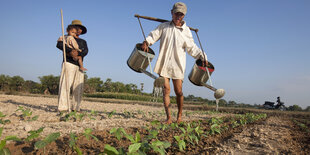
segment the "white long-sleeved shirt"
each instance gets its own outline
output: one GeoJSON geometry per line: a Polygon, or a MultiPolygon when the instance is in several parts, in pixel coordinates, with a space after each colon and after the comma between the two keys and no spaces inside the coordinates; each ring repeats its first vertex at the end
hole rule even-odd
{"type": "MultiPolygon", "coordinates": [[[[189,28],[185,23],[180,27],[175,26],[173,22],[166,22],[159,25],[155,30],[151,31],[146,40],[149,45],[150,46],[160,39],[160,50],[159,54],[154,70],[157,73],[161,76],[174,79],[184,79],[184,76],[186,64],[186,51],[193,57],[196,59],[203,58],[203,53],[194,42],[191,32],[189,28]]],[[[208,56],[204,53],[206,61],[208,56]]]]}

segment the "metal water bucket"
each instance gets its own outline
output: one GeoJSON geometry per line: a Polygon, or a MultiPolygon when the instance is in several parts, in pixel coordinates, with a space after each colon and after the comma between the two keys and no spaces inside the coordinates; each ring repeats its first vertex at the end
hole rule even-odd
{"type": "Polygon", "coordinates": [[[135,47],[127,61],[127,65],[133,70],[140,73],[144,71],[141,70],[146,70],[149,64],[148,58],[149,56],[150,61],[150,63],[155,56],[155,54],[154,52],[150,47],[148,52],[144,52],[141,48],[142,44],[141,43],[137,43],[135,47]]]}
{"type": "Polygon", "coordinates": [[[209,71],[210,77],[214,69],[214,65],[213,67],[212,63],[208,62],[208,64],[207,68],[202,66],[203,63],[202,62],[199,58],[195,63],[188,77],[190,81],[194,84],[198,86],[205,86],[204,84],[208,81],[209,77],[207,72],[206,69],[210,70],[209,71]]]}

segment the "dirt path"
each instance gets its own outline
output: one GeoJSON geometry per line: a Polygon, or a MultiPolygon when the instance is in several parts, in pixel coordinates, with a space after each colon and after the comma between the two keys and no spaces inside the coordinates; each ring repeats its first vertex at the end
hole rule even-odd
{"type": "Polygon", "coordinates": [[[252,154],[294,154],[303,150],[302,145],[301,147],[297,140],[301,137],[300,133],[296,133],[294,125],[290,119],[283,118],[279,117],[271,117],[265,121],[245,129],[239,134],[234,134],[234,136],[223,143],[219,145],[219,147],[216,153],[221,154],[233,154],[237,155],[252,154]]]}

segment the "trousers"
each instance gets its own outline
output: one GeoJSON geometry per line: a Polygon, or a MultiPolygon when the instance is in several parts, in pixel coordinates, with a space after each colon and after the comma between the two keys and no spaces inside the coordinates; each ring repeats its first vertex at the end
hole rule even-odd
{"type": "Polygon", "coordinates": [[[84,79],[84,74],[83,72],[79,70],[79,66],[73,64],[68,62],[62,64],[62,68],[59,85],[58,104],[58,110],[61,111],[72,111],[70,110],[80,111],[80,106],[83,93],[84,79]],[[70,100],[70,93],[72,89],[72,103],[70,100]]]}

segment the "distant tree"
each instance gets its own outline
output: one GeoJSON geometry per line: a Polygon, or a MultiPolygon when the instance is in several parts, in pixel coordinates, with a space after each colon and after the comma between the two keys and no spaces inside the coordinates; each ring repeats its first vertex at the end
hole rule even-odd
{"type": "Polygon", "coordinates": [[[9,86],[12,91],[21,91],[22,87],[24,83],[25,82],[23,78],[19,76],[12,76],[14,77],[10,78],[9,82],[9,86]]]}
{"type": "Polygon", "coordinates": [[[112,92],[112,79],[111,78],[107,78],[103,85],[103,90],[108,92],[112,92]]]}
{"type": "Polygon", "coordinates": [[[125,87],[125,85],[123,83],[119,82],[113,82],[112,85],[112,91],[115,92],[126,92],[125,87]]]}
{"type": "Polygon", "coordinates": [[[305,111],[310,112],[310,106],[307,106],[305,110],[305,111]]]}
{"type": "Polygon", "coordinates": [[[292,105],[294,106],[290,106],[289,105],[288,110],[293,111],[302,111],[302,108],[301,107],[297,105],[292,105]]]}
{"type": "Polygon", "coordinates": [[[45,90],[42,90],[42,85],[36,82],[29,80],[25,81],[25,82],[22,89],[23,89],[24,92],[32,93],[37,94],[41,93],[45,90]]]}
{"type": "Polygon", "coordinates": [[[141,86],[140,91],[143,92],[144,88],[144,83],[140,83],[141,86]]]}
{"type": "Polygon", "coordinates": [[[137,85],[135,84],[130,83],[131,89],[133,93],[138,93],[139,91],[137,85]]]}
{"type": "Polygon", "coordinates": [[[9,86],[10,76],[9,76],[2,74],[0,76],[0,90],[3,91],[8,91],[9,90],[9,86]]]}
{"type": "Polygon", "coordinates": [[[185,100],[192,101],[196,100],[194,95],[189,94],[186,98],[185,96],[185,100]]]}
{"type": "Polygon", "coordinates": [[[60,76],[46,75],[48,76],[43,76],[38,78],[40,79],[43,90],[44,91],[48,90],[49,93],[54,95],[58,94],[60,76]]]}
{"type": "Polygon", "coordinates": [[[86,83],[88,84],[89,88],[89,93],[100,92],[104,91],[102,89],[103,81],[99,78],[101,77],[95,77],[93,78],[89,78],[86,83]]]}
{"type": "Polygon", "coordinates": [[[234,101],[228,101],[228,104],[233,106],[234,105],[238,104],[234,101]]]}
{"type": "Polygon", "coordinates": [[[227,106],[227,101],[223,99],[220,99],[219,102],[219,106],[227,106]]]}

